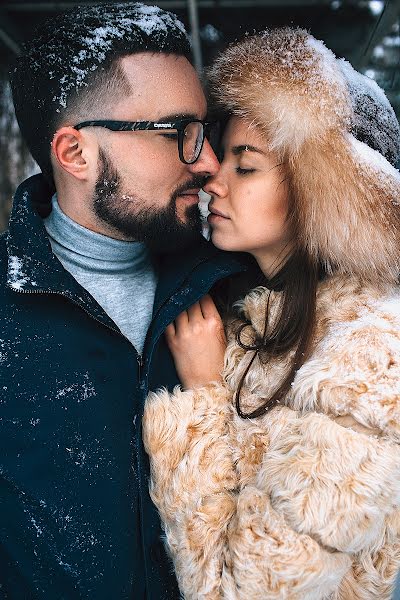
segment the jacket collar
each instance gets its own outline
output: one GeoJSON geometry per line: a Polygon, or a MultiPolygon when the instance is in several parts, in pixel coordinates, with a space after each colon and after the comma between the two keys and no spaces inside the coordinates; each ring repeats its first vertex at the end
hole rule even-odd
{"type": "Polygon", "coordinates": [[[58,291],[63,289],[64,277],[63,269],[60,263],[53,254],[42,220],[33,208],[33,202],[38,201],[43,202],[43,196],[50,193],[41,175],[35,175],[20,185],[14,197],[13,206],[6,239],[8,255],[7,285],[13,290],[25,292],[34,291],[58,291]]]}
{"type": "Polygon", "coordinates": [[[17,293],[54,293],[64,296],[77,304],[93,317],[114,331],[119,332],[118,328],[97,302],[74,278],[62,265],[53,252],[42,219],[34,208],[51,203],[51,192],[42,175],[38,174],[28,179],[19,186],[14,197],[13,206],[6,240],[8,256],[7,286],[17,293]]]}

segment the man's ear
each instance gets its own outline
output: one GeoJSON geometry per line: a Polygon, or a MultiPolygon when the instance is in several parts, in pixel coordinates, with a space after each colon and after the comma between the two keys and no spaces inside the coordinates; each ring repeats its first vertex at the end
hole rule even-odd
{"type": "Polygon", "coordinates": [[[87,178],[89,170],[89,165],[87,160],[89,154],[88,149],[84,143],[83,137],[80,131],[76,130],[72,127],[65,127],[61,128],[55,132],[52,142],[52,151],[60,167],[78,179],[83,180],[87,178]]]}

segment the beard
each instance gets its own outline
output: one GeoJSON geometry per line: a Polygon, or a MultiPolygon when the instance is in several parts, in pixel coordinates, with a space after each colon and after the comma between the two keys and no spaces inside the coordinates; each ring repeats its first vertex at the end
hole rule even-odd
{"type": "Polygon", "coordinates": [[[203,187],[206,180],[204,177],[194,177],[186,183],[180,186],[172,193],[168,203],[165,207],[159,208],[154,205],[146,205],[145,201],[130,193],[125,193],[122,189],[121,176],[106,153],[99,149],[98,175],[94,191],[93,210],[98,219],[120,233],[127,239],[143,242],[154,252],[174,252],[189,246],[199,239],[202,229],[201,215],[197,204],[186,207],[184,223],[178,217],[176,207],[177,197],[190,189],[203,187]]]}

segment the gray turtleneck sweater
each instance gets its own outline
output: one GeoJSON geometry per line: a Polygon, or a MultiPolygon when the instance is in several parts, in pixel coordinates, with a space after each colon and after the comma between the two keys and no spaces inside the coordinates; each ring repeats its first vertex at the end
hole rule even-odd
{"type": "Polygon", "coordinates": [[[116,240],[89,230],[78,224],[63,213],[54,195],[52,202],[52,211],[44,222],[51,244],[52,250],[64,267],[95,299],[116,324],[122,333],[133,345],[140,355],[142,353],[146,334],[151,320],[156,286],[156,278],[148,251],[143,243],[116,240]]]}

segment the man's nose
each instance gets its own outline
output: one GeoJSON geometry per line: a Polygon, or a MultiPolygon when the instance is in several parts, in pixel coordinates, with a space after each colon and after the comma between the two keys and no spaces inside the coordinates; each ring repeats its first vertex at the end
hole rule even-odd
{"type": "Polygon", "coordinates": [[[202,150],[199,157],[196,162],[188,166],[189,170],[196,175],[209,176],[215,175],[219,171],[220,165],[216,156],[207,138],[205,138],[203,145],[202,150]]]}

